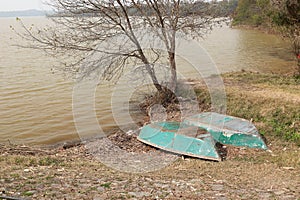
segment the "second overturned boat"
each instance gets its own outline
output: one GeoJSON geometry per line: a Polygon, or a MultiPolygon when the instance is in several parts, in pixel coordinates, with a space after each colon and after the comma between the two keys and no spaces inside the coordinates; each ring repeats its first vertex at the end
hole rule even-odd
{"type": "Polygon", "coordinates": [[[244,119],[226,115],[221,114],[212,112],[205,112],[186,118],[183,123],[189,125],[197,126],[206,130],[210,133],[215,140],[223,144],[236,146],[253,148],[268,149],[264,141],[261,137],[258,131],[254,125],[249,121],[244,119]]]}

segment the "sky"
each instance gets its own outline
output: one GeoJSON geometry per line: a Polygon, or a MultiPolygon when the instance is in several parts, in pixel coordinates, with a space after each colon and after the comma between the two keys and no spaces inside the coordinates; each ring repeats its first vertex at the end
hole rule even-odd
{"type": "Polygon", "coordinates": [[[0,11],[9,11],[24,10],[31,9],[46,10],[50,10],[49,6],[46,6],[42,3],[46,1],[47,3],[47,0],[0,0],[0,11]]]}

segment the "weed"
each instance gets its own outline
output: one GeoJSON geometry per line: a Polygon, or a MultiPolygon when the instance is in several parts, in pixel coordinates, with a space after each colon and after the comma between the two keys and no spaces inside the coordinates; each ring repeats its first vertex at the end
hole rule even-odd
{"type": "Polygon", "coordinates": [[[27,159],[23,157],[16,157],[15,160],[15,164],[20,165],[25,163],[27,159]]]}
{"type": "Polygon", "coordinates": [[[110,188],[111,182],[106,183],[102,184],[99,186],[106,188],[110,188]]]}
{"type": "Polygon", "coordinates": [[[27,191],[22,194],[25,196],[31,196],[35,193],[32,191],[27,191]]]}
{"type": "Polygon", "coordinates": [[[21,176],[18,174],[11,174],[10,176],[15,179],[19,178],[21,176]]]}
{"type": "Polygon", "coordinates": [[[43,158],[38,161],[38,164],[41,166],[47,166],[54,165],[58,165],[60,162],[58,159],[54,158],[48,156],[48,157],[43,158]]]}
{"type": "Polygon", "coordinates": [[[49,176],[51,175],[45,177],[46,180],[50,180],[54,178],[54,176],[49,176]]]}

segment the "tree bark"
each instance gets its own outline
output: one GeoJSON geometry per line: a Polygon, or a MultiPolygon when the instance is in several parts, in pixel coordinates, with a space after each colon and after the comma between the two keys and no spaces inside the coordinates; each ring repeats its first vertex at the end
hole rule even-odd
{"type": "Polygon", "coordinates": [[[175,53],[173,52],[169,52],[169,56],[170,68],[171,72],[170,85],[170,89],[173,93],[174,92],[176,91],[177,83],[177,75],[176,68],[175,53]]]}
{"type": "Polygon", "coordinates": [[[300,54],[298,54],[297,61],[297,65],[298,75],[300,75],[300,54]]]}
{"type": "Polygon", "coordinates": [[[142,49],[140,47],[139,52],[139,53],[141,57],[142,62],[146,65],[146,69],[149,74],[154,85],[158,91],[158,92],[162,94],[164,92],[162,87],[159,83],[156,76],[154,71],[152,67],[151,66],[151,65],[145,56],[142,49]]]}

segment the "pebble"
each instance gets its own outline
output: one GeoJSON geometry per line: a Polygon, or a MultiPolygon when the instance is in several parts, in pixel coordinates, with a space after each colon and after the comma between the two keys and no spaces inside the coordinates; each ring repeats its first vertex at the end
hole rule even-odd
{"type": "Polygon", "coordinates": [[[58,172],[62,172],[66,169],[62,168],[61,169],[57,169],[58,172]]]}
{"type": "Polygon", "coordinates": [[[6,189],[1,187],[0,190],[0,194],[5,194],[6,189]]]}
{"type": "Polygon", "coordinates": [[[260,196],[260,198],[267,198],[268,199],[271,195],[268,193],[261,193],[260,196]]]}
{"type": "Polygon", "coordinates": [[[295,196],[291,195],[286,195],[280,198],[283,200],[291,200],[295,199],[295,196]]]}
{"type": "Polygon", "coordinates": [[[296,168],[292,167],[282,167],[282,169],[289,170],[294,170],[296,168]]]}
{"type": "Polygon", "coordinates": [[[154,181],[150,178],[145,178],[146,181],[150,182],[154,181]]]}
{"type": "Polygon", "coordinates": [[[216,191],[220,191],[224,189],[224,186],[222,185],[212,185],[212,190],[216,191]]]}
{"type": "Polygon", "coordinates": [[[59,184],[51,184],[51,188],[56,189],[60,189],[61,187],[61,185],[59,184]]]}
{"type": "Polygon", "coordinates": [[[281,195],[285,193],[285,191],[281,190],[277,191],[274,191],[274,194],[277,195],[281,195]]]}
{"type": "Polygon", "coordinates": [[[169,185],[157,183],[155,183],[154,186],[161,189],[168,188],[169,186],[169,185]]]}
{"type": "Polygon", "coordinates": [[[97,191],[102,192],[104,192],[106,190],[102,187],[97,187],[97,191]]]}
{"type": "Polygon", "coordinates": [[[227,200],[227,198],[225,197],[218,197],[215,199],[220,200],[227,200]]]}
{"type": "Polygon", "coordinates": [[[151,195],[149,192],[129,192],[128,194],[135,197],[139,198],[143,197],[147,197],[151,195]]]}

